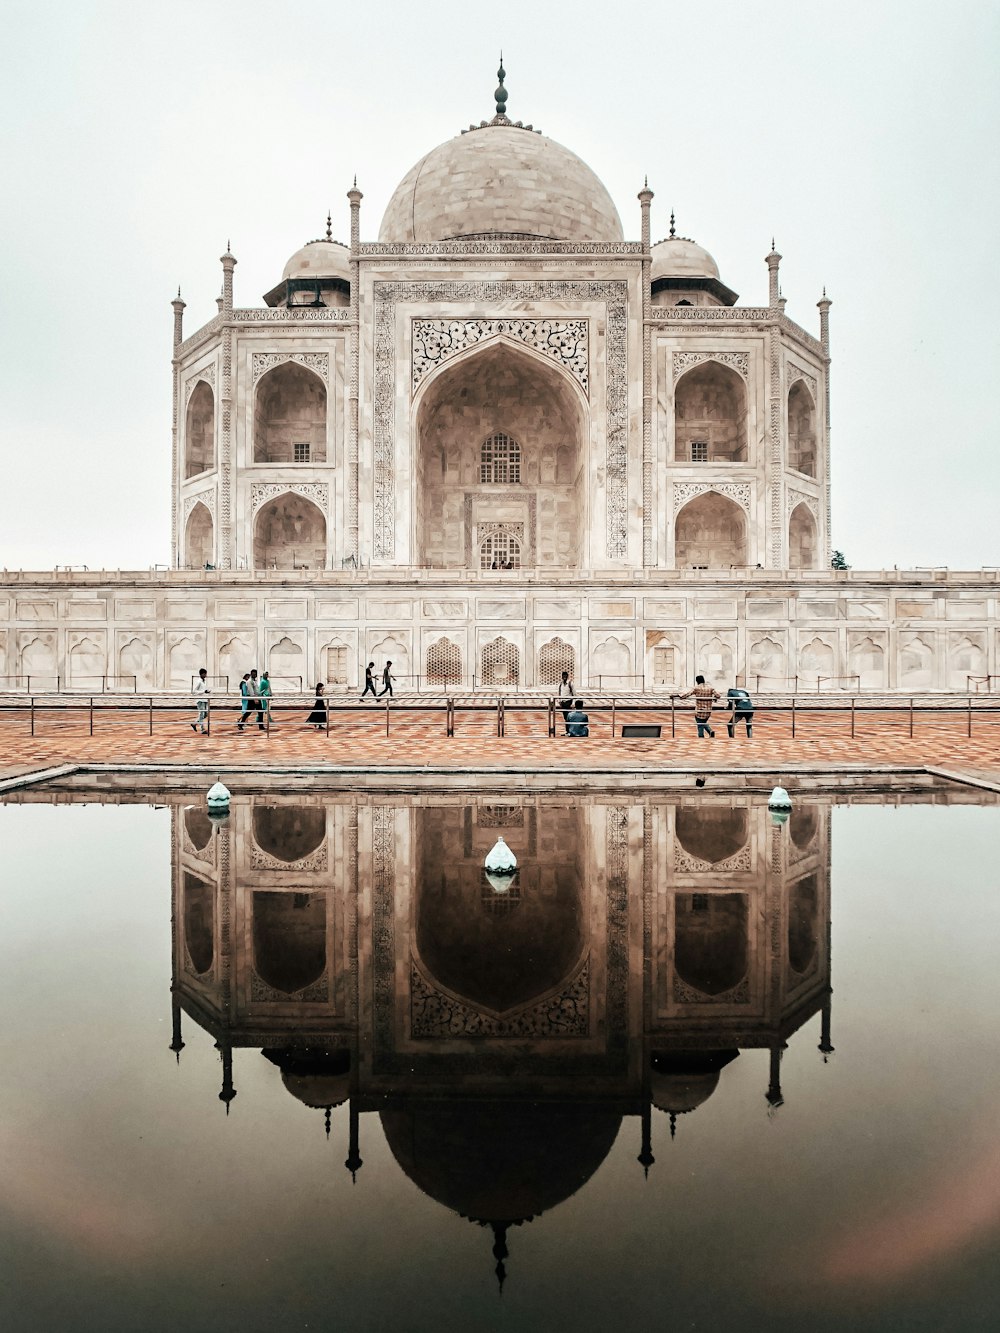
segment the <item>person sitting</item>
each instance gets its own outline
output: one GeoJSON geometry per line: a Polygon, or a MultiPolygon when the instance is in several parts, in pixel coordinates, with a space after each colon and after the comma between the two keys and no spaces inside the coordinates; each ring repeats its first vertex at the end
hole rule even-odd
{"type": "Polygon", "coordinates": [[[589,716],[583,711],[583,702],[580,698],[573,701],[573,708],[565,714],[566,730],[566,735],[573,737],[589,737],[589,716]]]}

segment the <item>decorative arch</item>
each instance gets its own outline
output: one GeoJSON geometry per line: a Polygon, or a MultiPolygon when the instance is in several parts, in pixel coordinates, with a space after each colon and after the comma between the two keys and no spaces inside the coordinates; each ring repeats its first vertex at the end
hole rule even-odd
{"type": "Polygon", "coordinates": [[[279,465],[324,463],[326,459],[327,416],[327,389],[321,375],[312,368],[295,360],[285,360],[266,371],[257,382],[254,399],[254,462],[279,465]]]}
{"type": "Polygon", "coordinates": [[[481,680],[483,685],[498,687],[515,686],[520,683],[520,653],[517,646],[502,636],[498,636],[493,640],[483,645],[481,657],[481,680]]]}
{"type": "MultiPolygon", "coordinates": [[[[521,568],[522,554],[521,542],[518,532],[512,530],[512,525],[492,524],[486,526],[485,537],[480,530],[479,566],[481,570],[515,570],[521,568]]],[[[516,525],[520,528],[524,525],[516,525]]]]}
{"type": "Polygon", "coordinates": [[[203,651],[199,644],[190,636],[184,636],[170,647],[168,656],[169,668],[169,685],[171,689],[188,691],[192,690],[192,679],[205,664],[203,651]]]}
{"type": "Polygon", "coordinates": [[[184,938],[188,960],[194,973],[202,977],[211,971],[215,955],[215,895],[213,885],[185,871],[184,878],[184,901],[183,916],[184,938]]]}
{"type": "Polygon", "coordinates": [[[790,570],[818,568],[818,541],[816,520],[806,502],[799,502],[792,511],[789,522],[788,557],[790,570]]]}
{"type": "Polygon", "coordinates": [[[327,912],[326,895],[322,893],[255,891],[252,896],[252,940],[254,969],[264,984],[283,995],[292,995],[307,990],[324,976],[326,969],[327,941],[327,912]]]}
{"type": "Polygon", "coordinates": [[[715,999],[735,990],[746,976],[749,956],[747,895],[740,893],[690,893],[677,895],[675,901],[675,969],[678,979],[698,995],[715,999]]]}
{"type": "Polygon", "coordinates": [[[869,635],[850,647],[849,658],[849,673],[858,677],[861,689],[877,689],[885,687],[885,652],[883,647],[869,635]]]}
{"type": "Polygon", "coordinates": [[[707,490],[683,505],[675,518],[675,564],[677,568],[725,569],[748,564],[746,517],[742,506],[715,490],[707,490]]]}
{"type": "Polygon", "coordinates": [[[835,655],[833,646],[816,636],[802,647],[799,654],[799,674],[808,684],[811,677],[833,677],[835,673],[835,655]]]}
{"type": "Polygon", "coordinates": [[[747,684],[749,689],[766,691],[784,688],[787,683],[787,659],[784,647],[768,635],[753,642],[750,647],[748,662],[748,679],[747,684]]]}
{"type": "Polygon", "coordinates": [[[790,969],[800,977],[811,971],[817,961],[819,940],[819,884],[814,873],[790,886],[788,901],[788,961],[790,969]]]}
{"type": "Polygon", "coordinates": [[[918,635],[901,641],[899,651],[899,683],[912,689],[933,688],[935,681],[935,660],[936,656],[933,645],[918,635]]]}
{"type": "Polygon", "coordinates": [[[374,644],[367,661],[374,660],[376,664],[376,675],[380,674],[388,661],[392,662],[391,674],[400,687],[411,674],[409,650],[405,644],[393,636],[387,636],[374,644]]]}
{"type": "Polygon", "coordinates": [[[218,673],[223,678],[222,682],[229,691],[234,692],[238,691],[241,678],[257,664],[257,657],[253,637],[249,633],[232,635],[218,649],[218,673]]]}
{"type": "Polygon", "coordinates": [[[788,463],[790,468],[813,478],[817,477],[817,442],[815,418],[816,414],[815,401],[804,379],[798,378],[789,388],[787,404],[788,428],[788,463]]]}
{"type": "Polygon", "coordinates": [[[284,636],[270,647],[268,654],[268,668],[269,677],[274,679],[276,689],[299,691],[305,686],[304,675],[304,653],[302,647],[287,636],[284,636]]]}
{"type": "Polygon", "coordinates": [[[436,688],[446,688],[460,684],[462,677],[462,655],[460,646],[447,637],[442,637],[429,644],[426,651],[425,672],[427,683],[436,688]]]}
{"type": "Polygon", "coordinates": [[[708,682],[726,688],[735,681],[734,654],[731,646],[716,635],[699,646],[696,655],[696,672],[705,675],[708,682]]]}
{"type": "Polygon", "coordinates": [[[628,644],[617,638],[612,636],[595,645],[592,651],[589,676],[590,681],[600,689],[612,690],[632,687],[635,683],[632,676],[632,651],[628,644]]]}
{"type": "Polygon", "coordinates": [[[327,686],[348,686],[351,682],[351,667],[352,655],[350,645],[338,636],[328,641],[324,647],[319,674],[327,686]]]}
{"type": "Polygon", "coordinates": [[[694,806],[680,805],[676,809],[675,830],[678,843],[689,856],[708,865],[716,865],[736,857],[747,844],[750,832],[749,811],[742,807],[703,805],[694,806]]]}
{"type": "Polygon", "coordinates": [[[72,645],[69,651],[67,662],[70,687],[101,691],[101,678],[106,674],[106,658],[104,649],[91,638],[85,637],[72,645]]]}
{"type": "Polygon", "coordinates": [[[254,522],[254,565],[256,569],[323,569],[326,565],[327,539],[327,520],[319,505],[297,491],[283,490],[270,500],[260,503],[254,522]]]}
{"type": "Polygon", "coordinates": [[[413,540],[419,563],[456,568],[491,568],[498,543],[508,552],[516,542],[520,561],[543,566],[579,566],[583,547],[586,471],[583,464],[589,406],[579,384],[553,361],[504,340],[495,340],[459,354],[425,379],[413,402],[417,491],[413,540]],[[537,521],[539,508],[547,515],[544,524],[537,521]]]}
{"type": "Polygon", "coordinates": [[[199,379],[195,385],[188,402],[185,419],[184,448],[184,475],[187,480],[215,467],[215,396],[212,387],[203,379],[199,379]]]}
{"type": "Polygon", "coordinates": [[[291,865],[313,855],[324,844],[326,837],[326,814],[323,807],[287,804],[270,806],[255,804],[252,811],[252,829],[254,841],[259,849],[274,860],[286,865],[291,865]]]}
{"type": "Polygon", "coordinates": [[[536,680],[536,685],[555,688],[559,684],[563,670],[567,672],[571,682],[576,682],[576,672],[575,651],[572,645],[565,642],[559,637],[555,637],[542,645],[539,650],[536,680]]]}
{"type": "Polygon", "coordinates": [[[948,661],[950,684],[953,688],[964,690],[969,688],[968,676],[985,675],[987,671],[987,656],[985,648],[977,638],[966,636],[949,646],[948,661]]]}
{"type": "Polygon", "coordinates": [[[122,688],[129,689],[131,684],[130,678],[135,677],[134,684],[136,693],[151,690],[155,687],[155,670],[153,650],[148,643],[137,637],[133,637],[123,644],[118,655],[118,671],[122,688]]]}
{"type": "Polygon", "coordinates": [[[741,463],[748,461],[748,400],[745,380],[736,369],[712,357],[681,371],[674,388],[675,461],[688,463],[713,462],[741,463]]]}
{"type": "Polygon", "coordinates": [[[202,569],[214,563],[214,524],[212,516],[205,504],[198,500],[192,507],[185,526],[186,567],[197,569],[202,569]]]}

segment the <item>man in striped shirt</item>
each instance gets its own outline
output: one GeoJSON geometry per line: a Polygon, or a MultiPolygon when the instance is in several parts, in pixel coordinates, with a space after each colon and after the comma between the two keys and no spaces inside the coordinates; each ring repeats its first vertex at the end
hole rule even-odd
{"type": "Polygon", "coordinates": [[[704,676],[698,674],[694,688],[679,696],[682,700],[693,696],[695,700],[694,713],[697,729],[697,735],[700,739],[706,735],[714,739],[715,734],[710,725],[710,721],[713,705],[721,697],[712,686],[706,684],[704,676]]]}

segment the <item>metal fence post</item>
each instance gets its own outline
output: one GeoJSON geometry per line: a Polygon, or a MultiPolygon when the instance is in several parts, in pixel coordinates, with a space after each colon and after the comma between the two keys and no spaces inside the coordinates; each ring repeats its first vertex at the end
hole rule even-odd
{"type": "Polygon", "coordinates": [[[676,734],[675,729],[675,697],[672,693],[670,697],[671,723],[671,736],[673,740],[676,734]]]}
{"type": "Polygon", "coordinates": [[[149,728],[149,736],[152,737],[153,733],[153,699],[151,695],[149,698],[149,714],[148,718],[149,728]]]}
{"type": "Polygon", "coordinates": [[[913,737],[914,723],[914,701],[911,696],[909,703],[909,735],[911,739],[913,737]]]}
{"type": "Polygon", "coordinates": [[[211,735],[211,722],[212,702],[210,698],[206,698],[206,713],[205,717],[206,723],[206,734],[211,735]]]}
{"type": "Polygon", "coordinates": [[[855,705],[856,701],[854,696],[851,697],[851,738],[855,739],[855,705]]]}
{"type": "Polygon", "coordinates": [[[970,693],[968,697],[967,726],[967,737],[971,739],[972,733],[972,697],[970,693]]]}
{"type": "Polygon", "coordinates": [[[94,703],[93,696],[91,696],[89,702],[89,733],[92,738],[93,735],[93,723],[94,703]]]}
{"type": "Polygon", "coordinates": [[[34,697],[31,695],[30,702],[30,733],[33,738],[35,735],[35,710],[34,697]]]}
{"type": "Polygon", "coordinates": [[[615,698],[612,696],[612,739],[615,739],[616,733],[616,705],[615,698]]]}
{"type": "Polygon", "coordinates": [[[795,696],[793,693],[791,704],[791,736],[794,740],[796,736],[796,701],[795,696]]]}
{"type": "Polygon", "coordinates": [[[389,698],[386,698],[385,709],[385,715],[386,737],[388,738],[390,734],[390,709],[389,698]]]}

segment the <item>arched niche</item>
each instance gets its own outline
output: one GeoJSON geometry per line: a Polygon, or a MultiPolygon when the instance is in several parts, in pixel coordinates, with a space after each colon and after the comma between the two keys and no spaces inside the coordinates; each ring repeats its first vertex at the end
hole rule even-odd
{"type": "Polygon", "coordinates": [[[715,491],[708,491],[696,497],[683,506],[677,515],[675,523],[675,563],[678,568],[726,569],[748,564],[746,515],[740,505],[715,491]]]}
{"type": "Polygon", "coordinates": [[[192,847],[197,851],[204,851],[208,846],[212,836],[213,828],[212,822],[205,810],[199,806],[190,806],[185,809],[183,814],[185,831],[187,837],[192,847]]]}
{"type": "Polygon", "coordinates": [[[789,568],[795,570],[816,569],[818,560],[818,543],[816,522],[808,506],[804,503],[799,503],[794,508],[789,520],[788,559],[789,568]]]}
{"type": "Polygon", "coordinates": [[[447,637],[443,637],[429,644],[426,651],[425,672],[427,683],[437,689],[460,684],[462,677],[462,655],[460,646],[447,637]]]}
{"type": "Polygon", "coordinates": [[[948,651],[949,682],[952,688],[962,690],[975,690],[978,684],[972,677],[985,677],[988,669],[985,646],[977,637],[965,636],[957,642],[950,645],[948,651]]]}
{"type": "Polygon", "coordinates": [[[484,538],[490,533],[502,529],[518,543],[520,565],[578,567],[583,547],[584,471],[587,409],[579,389],[566,373],[536,354],[500,341],[456,358],[429,380],[417,403],[415,540],[419,563],[452,568],[482,567],[484,538]]]}
{"type": "Polygon", "coordinates": [[[748,457],[747,436],[747,396],[745,383],[739,374],[721,363],[709,360],[699,364],[684,373],[677,381],[674,394],[675,420],[675,459],[679,462],[746,462],[748,457]]]}
{"type": "Polygon", "coordinates": [[[816,679],[816,689],[824,685],[828,686],[834,681],[835,671],[835,655],[833,646],[816,636],[801,648],[799,655],[799,674],[807,687],[812,688],[812,678],[816,679]]]}
{"type": "Polygon", "coordinates": [[[386,664],[391,663],[391,672],[394,682],[394,689],[406,688],[411,677],[410,664],[410,655],[407,646],[390,635],[376,643],[366,661],[374,661],[376,678],[380,678],[386,664]]]}
{"type": "Polygon", "coordinates": [[[912,689],[933,688],[935,681],[935,652],[933,646],[917,635],[901,641],[899,651],[899,683],[912,689]]]}
{"type": "Polygon", "coordinates": [[[299,691],[306,687],[307,683],[304,679],[304,664],[305,656],[301,646],[285,635],[269,648],[267,669],[272,685],[272,690],[299,691]]]}
{"type": "Polygon", "coordinates": [[[326,461],[327,409],[327,393],[325,385],[318,375],[296,362],[288,361],[280,364],[262,376],[257,386],[254,404],[254,462],[275,464],[322,463],[326,461]]]}
{"type": "Polygon", "coordinates": [[[678,977],[694,990],[709,997],[721,995],[737,986],[746,975],[748,964],[748,897],[743,893],[677,894],[675,902],[675,969],[678,977]]]}
{"type": "Polygon", "coordinates": [[[629,645],[614,637],[609,637],[598,643],[592,648],[589,675],[589,681],[599,689],[619,690],[634,687],[636,682],[632,672],[632,654],[629,645]]]}
{"type": "Polygon", "coordinates": [[[218,673],[221,678],[220,685],[232,692],[238,691],[241,678],[257,664],[257,658],[253,646],[253,638],[250,634],[230,636],[218,649],[218,673]]]}
{"type": "Polygon", "coordinates": [[[184,911],[183,915],[184,935],[188,955],[196,973],[201,976],[211,970],[214,960],[214,889],[212,885],[186,872],[184,878],[184,911]]]}
{"type": "Polygon", "coordinates": [[[696,652],[696,674],[703,674],[709,684],[716,685],[722,693],[735,680],[734,663],[734,655],[732,647],[715,634],[710,640],[699,645],[696,652]]]}
{"type": "Polygon", "coordinates": [[[792,385],[788,395],[788,455],[789,467],[814,479],[817,475],[817,459],[815,417],[815,404],[804,381],[798,380],[792,385]]]}
{"type": "Polygon", "coordinates": [[[788,945],[788,963],[792,971],[800,976],[805,975],[815,965],[819,936],[819,888],[817,876],[812,874],[794,883],[789,890],[787,939],[788,945]]]}
{"type": "Polygon", "coordinates": [[[811,847],[819,831],[820,815],[818,807],[814,805],[804,805],[796,804],[793,817],[790,821],[790,833],[793,844],[801,851],[805,851],[811,847]]]}
{"type": "Polygon", "coordinates": [[[784,687],[787,683],[787,660],[785,651],[781,644],[767,635],[753,643],[750,648],[748,659],[747,685],[749,689],[763,690],[772,690],[784,687]]]}
{"type": "Polygon", "coordinates": [[[212,517],[206,505],[198,501],[192,508],[187,520],[185,531],[186,564],[189,568],[202,569],[206,566],[214,563],[214,526],[212,517]]]}
{"type": "Polygon", "coordinates": [[[254,968],[261,980],[276,991],[289,995],[302,991],[320,979],[326,970],[327,936],[327,912],[326,895],[321,893],[255,891],[252,896],[253,927],[252,934],[254,968]]]}
{"type": "Polygon", "coordinates": [[[518,647],[501,635],[483,646],[481,657],[481,683],[485,686],[504,687],[520,684],[520,653],[518,647]]]}
{"type": "Polygon", "coordinates": [[[184,477],[189,479],[214,467],[215,416],[215,401],[213,389],[206,381],[200,380],[193,390],[188,405],[185,420],[185,438],[184,477]]]}
{"type": "Polygon", "coordinates": [[[517,882],[519,893],[517,911],[500,913],[483,910],[484,893],[489,891],[483,868],[484,856],[496,839],[497,827],[467,827],[454,808],[426,807],[415,811],[418,876],[416,887],[416,944],[422,968],[441,987],[480,1009],[499,1015],[552,992],[575,971],[583,954],[586,924],[581,852],[586,837],[579,809],[550,807],[540,812],[536,840],[527,838],[525,825],[501,828],[518,859],[517,882]]]}
{"type": "Polygon", "coordinates": [[[861,689],[877,689],[885,687],[885,652],[883,647],[870,636],[866,636],[850,648],[848,663],[849,674],[858,677],[858,684],[861,689]]]}
{"type": "Polygon", "coordinates": [[[676,811],[675,833],[681,846],[690,856],[713,865],[729,859],[743,849],[749,839],[749,814],[746,808],[700,804],[695,806],[679,805],[676,811]]]}
{"type": "Polygon", "coordinates": [[[203,650],[193,638],[184,636],[170,647],[168,655],[169,673],[169,688],[190,691],[193,687],[193,681],[201,667],[205,665],[203,650]]]}
{"type": "Polygon", "coordinates": [[[302,860],[316,851],[323,845],[326,835],[326,817],[324,808],[299,805],[255,806],[252,813],[252,828],[254,841],[259,849],[280,862],[291,864],[302,860]]]}
{"type": "Polygon", "coordinates": [[[317,505],[308,499],[293,492],[285,492],[261,506],[254,523],[254,565],[257,570],[280,569],[323,569],[326,563],[327,526],[325,517],[317,505]]]}
{"type": "Polygon", "coordinates": [[[126,691],[133,689],[138,692],[154,689],[154,657],[152,649],[149,644],[138,638],[131,638],[121,647],[118,658],[119,674],[119,688],[126,691]]]}
{"type": "Polygon", "coordinates": [[[71,687],[101,692],[107,666],[104,649],[90,638],[85,638],[73,644],[68,654],[67,662],[71,687]]]}
{"type": "Polygon", "coordinates": [[[539,650],[536,685],[555,688],[559,684],[563,670],[567,672],[571,682],[576,682],[576,673],[575,652],[573,646],[556,637],[542,645],[539,650]]]}

